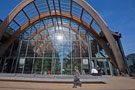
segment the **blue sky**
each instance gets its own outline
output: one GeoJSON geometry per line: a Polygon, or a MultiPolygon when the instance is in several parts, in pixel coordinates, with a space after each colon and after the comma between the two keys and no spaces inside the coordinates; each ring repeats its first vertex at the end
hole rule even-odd
{"type": "MultiPolygon", "coordinates": [[[[110,30],[111,30],[122,33],[122,40],[121,38],[123,46],[123,47],[126,55],[131,53],[135,53],[135,0],[86,0],[101,16],[105,21],[108,25],[110,30]]],[[[0,4],[0,17],[3,21],[5,19],[7,15],[11,12],[14,7],[17,7],[15,6],[23,0],[2,0],[0,4]]]]}

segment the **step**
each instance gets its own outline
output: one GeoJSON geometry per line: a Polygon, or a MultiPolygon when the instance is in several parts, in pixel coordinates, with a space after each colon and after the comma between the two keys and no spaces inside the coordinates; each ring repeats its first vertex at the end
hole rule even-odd
{"type": "MultiPolygon", "coordinates": [[[[51,83],[49,82],[54,83],[65,83],[63,82],[68,83],[73,83],[74,75],[44,75],[30,74],[0,74],[0,81],[18,81],[33,82],[46,82],[51,83]]],[[[80,79],[82,83],[107,83],[108,76],[97,76],[85,75],[81,75],[80,78],[82,79],[80,79]]]]}

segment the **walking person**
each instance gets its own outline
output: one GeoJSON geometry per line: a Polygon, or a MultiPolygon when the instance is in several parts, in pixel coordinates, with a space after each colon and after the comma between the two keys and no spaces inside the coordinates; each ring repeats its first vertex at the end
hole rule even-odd
{"type": "Polygon", "coordinates": [[[73,88],[77,88],[77,84],[78,85],[81,87],[80,74],[79,69],[78,71],[78,66],[75,66],[74,69],[75,70],[74,77],[74,84],[73,88]]]}

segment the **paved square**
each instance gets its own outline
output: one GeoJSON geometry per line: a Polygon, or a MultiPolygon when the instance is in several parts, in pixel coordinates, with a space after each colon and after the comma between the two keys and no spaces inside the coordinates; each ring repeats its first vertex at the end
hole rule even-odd
{"type": "Polygon", "coordinates": [[[106,84],[83,84],[82,87],[72,88],[73,84],[61,83],[42,83],[26,82],[18,82],[0,81],[0,90],[135,90],[135,79],[122,77],[109,77],[108,83],[106,84]]]}

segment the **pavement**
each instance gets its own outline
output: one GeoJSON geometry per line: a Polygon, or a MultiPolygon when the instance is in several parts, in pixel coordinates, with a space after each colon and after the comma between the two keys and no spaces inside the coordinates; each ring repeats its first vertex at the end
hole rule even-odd
{"type": "Polygon", "coordinates": [[[22,82],[6,81],[0,81],[0,90],[135,90],[135,79],[128,77],[109,77],[108,79],[108,83],[106,84],[98,84],[92,83],[94,84],[90,83],[84,83],[83,82],[82,87],[72,88],[73,84],[71,83],[47,83],[31,82],[22,82]]]}

